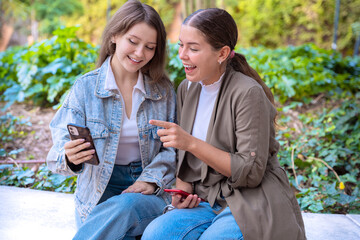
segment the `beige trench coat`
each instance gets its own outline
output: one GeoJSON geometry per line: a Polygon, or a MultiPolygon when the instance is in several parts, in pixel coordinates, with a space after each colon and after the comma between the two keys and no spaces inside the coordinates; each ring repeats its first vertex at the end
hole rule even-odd
{"type": "MultiPolygon", "coordinates": [[[[253,79],[228,67],[224,76],[209,124],[206,142],[230,154],[231,158],[231,177],[225,177],[205,164],[200,162],[200,176],[191,176],[195,173],[188,166],[195,166],[190,161],[201,161],[192,155],[179,149],[178,156],[178,169],[177,176],[184,181],[191,182],[191,179],[200,179],[198,182],[202,191],[195,190],[201,197],[206,198],[211,205],[216,201],[224,207],[228,205],[246,240],[295,240],[306,239],[303,221],[298,203],[289,185],[288,179],[284,169],[280,167],[277,157],[279,145],[275,138],[275,131],[273,121],[276,114],[276,110],[266,96],[261,86],[253,79]]],[[[188,81],[184,80],[178,88],[178,119],[181,127],[191,134],[195,117],[201,85],[193,82],[188,89],[188,81]]]]}

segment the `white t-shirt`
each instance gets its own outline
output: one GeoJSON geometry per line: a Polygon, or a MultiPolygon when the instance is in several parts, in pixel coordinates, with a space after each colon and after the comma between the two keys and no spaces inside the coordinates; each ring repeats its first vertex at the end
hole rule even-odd
{"type": "Polygon", "coordinates": [[[123,105],[122,124],[119,142],[117,153],[115,161],[115,164],[120,165],[127,165],[132,162],[136,162],[141,160],[140,150],[138,136],[138,130],[137,126],[136,117],[137,111],[141,102],[142,94],[145,94],[145,91],[143,79],[143,74],[139,71],[137,83],[133,88],[132,97],[132,106],[131,115],[128,119],[125,109],[125,104],[120,92],[116,84],[115,78],[110,64],[105,81],[105,90],[109,90],[116,91],[121,97],[123,105]]]}
{"type": "Polygon", "coordinates": [[[202,86],[201,92],[199,97],[199,101],[196,114],[192,132],[193,136],[206,142],[206,138],[210,120],[213,110],[216,99],[220,88],[223,76],[223,74],[218,81],[210,85],[204,85],[200,82],[202,86]]]}

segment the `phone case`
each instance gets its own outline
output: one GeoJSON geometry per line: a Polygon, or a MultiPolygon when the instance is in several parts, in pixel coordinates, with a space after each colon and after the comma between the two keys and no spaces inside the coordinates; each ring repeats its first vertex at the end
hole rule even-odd
{"type": "Polygon", "coordinates": [[[184,197],[186,198],[189,194],[189,193],[179,189],[164,189],[164,191],[169,193],[170,195],[174,195],[179,194],[184,197]]]}
{"type": "MultiPolygon", "coordinates": [[[[184,198],[186,198],[190,193],[184,191],[179,189],[164,189],[164,191],[169,193],[170,195],[174,195],[179,194],[184,198]]],[[[205,200],[201,198],[200,197],[201,201],[205,201],[205,200]]]]}
{"type": "Polygon", "coordinates": [[[92,137],[91,136],[90,131],[88,127],[75,124],[68,124],[67,127],[70,135],[70,139],[72,140],[81,139],[85,139],[85,142],[90,142],[90,146],[82,151],[93,149],[95,149],[95,152],[92,158],[89,160],[85,162],[90,164],[97,165],[99,164],[99,160],[97,154],[92,137]]]}

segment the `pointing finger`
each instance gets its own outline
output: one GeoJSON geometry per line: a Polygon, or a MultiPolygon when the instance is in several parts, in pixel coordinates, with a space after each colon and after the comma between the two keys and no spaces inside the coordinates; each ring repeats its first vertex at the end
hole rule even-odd
{"type": "Polygon", "coordinates": [[[173,123],[159,120],[150,120],[149,123],[156,126],[162,127],[167,129],[168,128],[172,127],[173,123]]]}

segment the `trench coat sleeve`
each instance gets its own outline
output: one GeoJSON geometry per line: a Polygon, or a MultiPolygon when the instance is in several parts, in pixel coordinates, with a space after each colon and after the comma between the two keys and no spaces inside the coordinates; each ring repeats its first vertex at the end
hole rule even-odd
{"type": "Polygon", "coordinates": [[[236,152],[231,154],[231,176],[228,180],[228,183],[234,188],[244,187],[253,188],[257,187],[261,182],[263,178],[267,163],[269,154],[270,129],[273,122],[271,118],[271,110],[273,107],[267,98],[261,86],[256,85],[251,87],[243,94],[239,95],[235,109],[234,116],[235,120],[236,152]]]}

